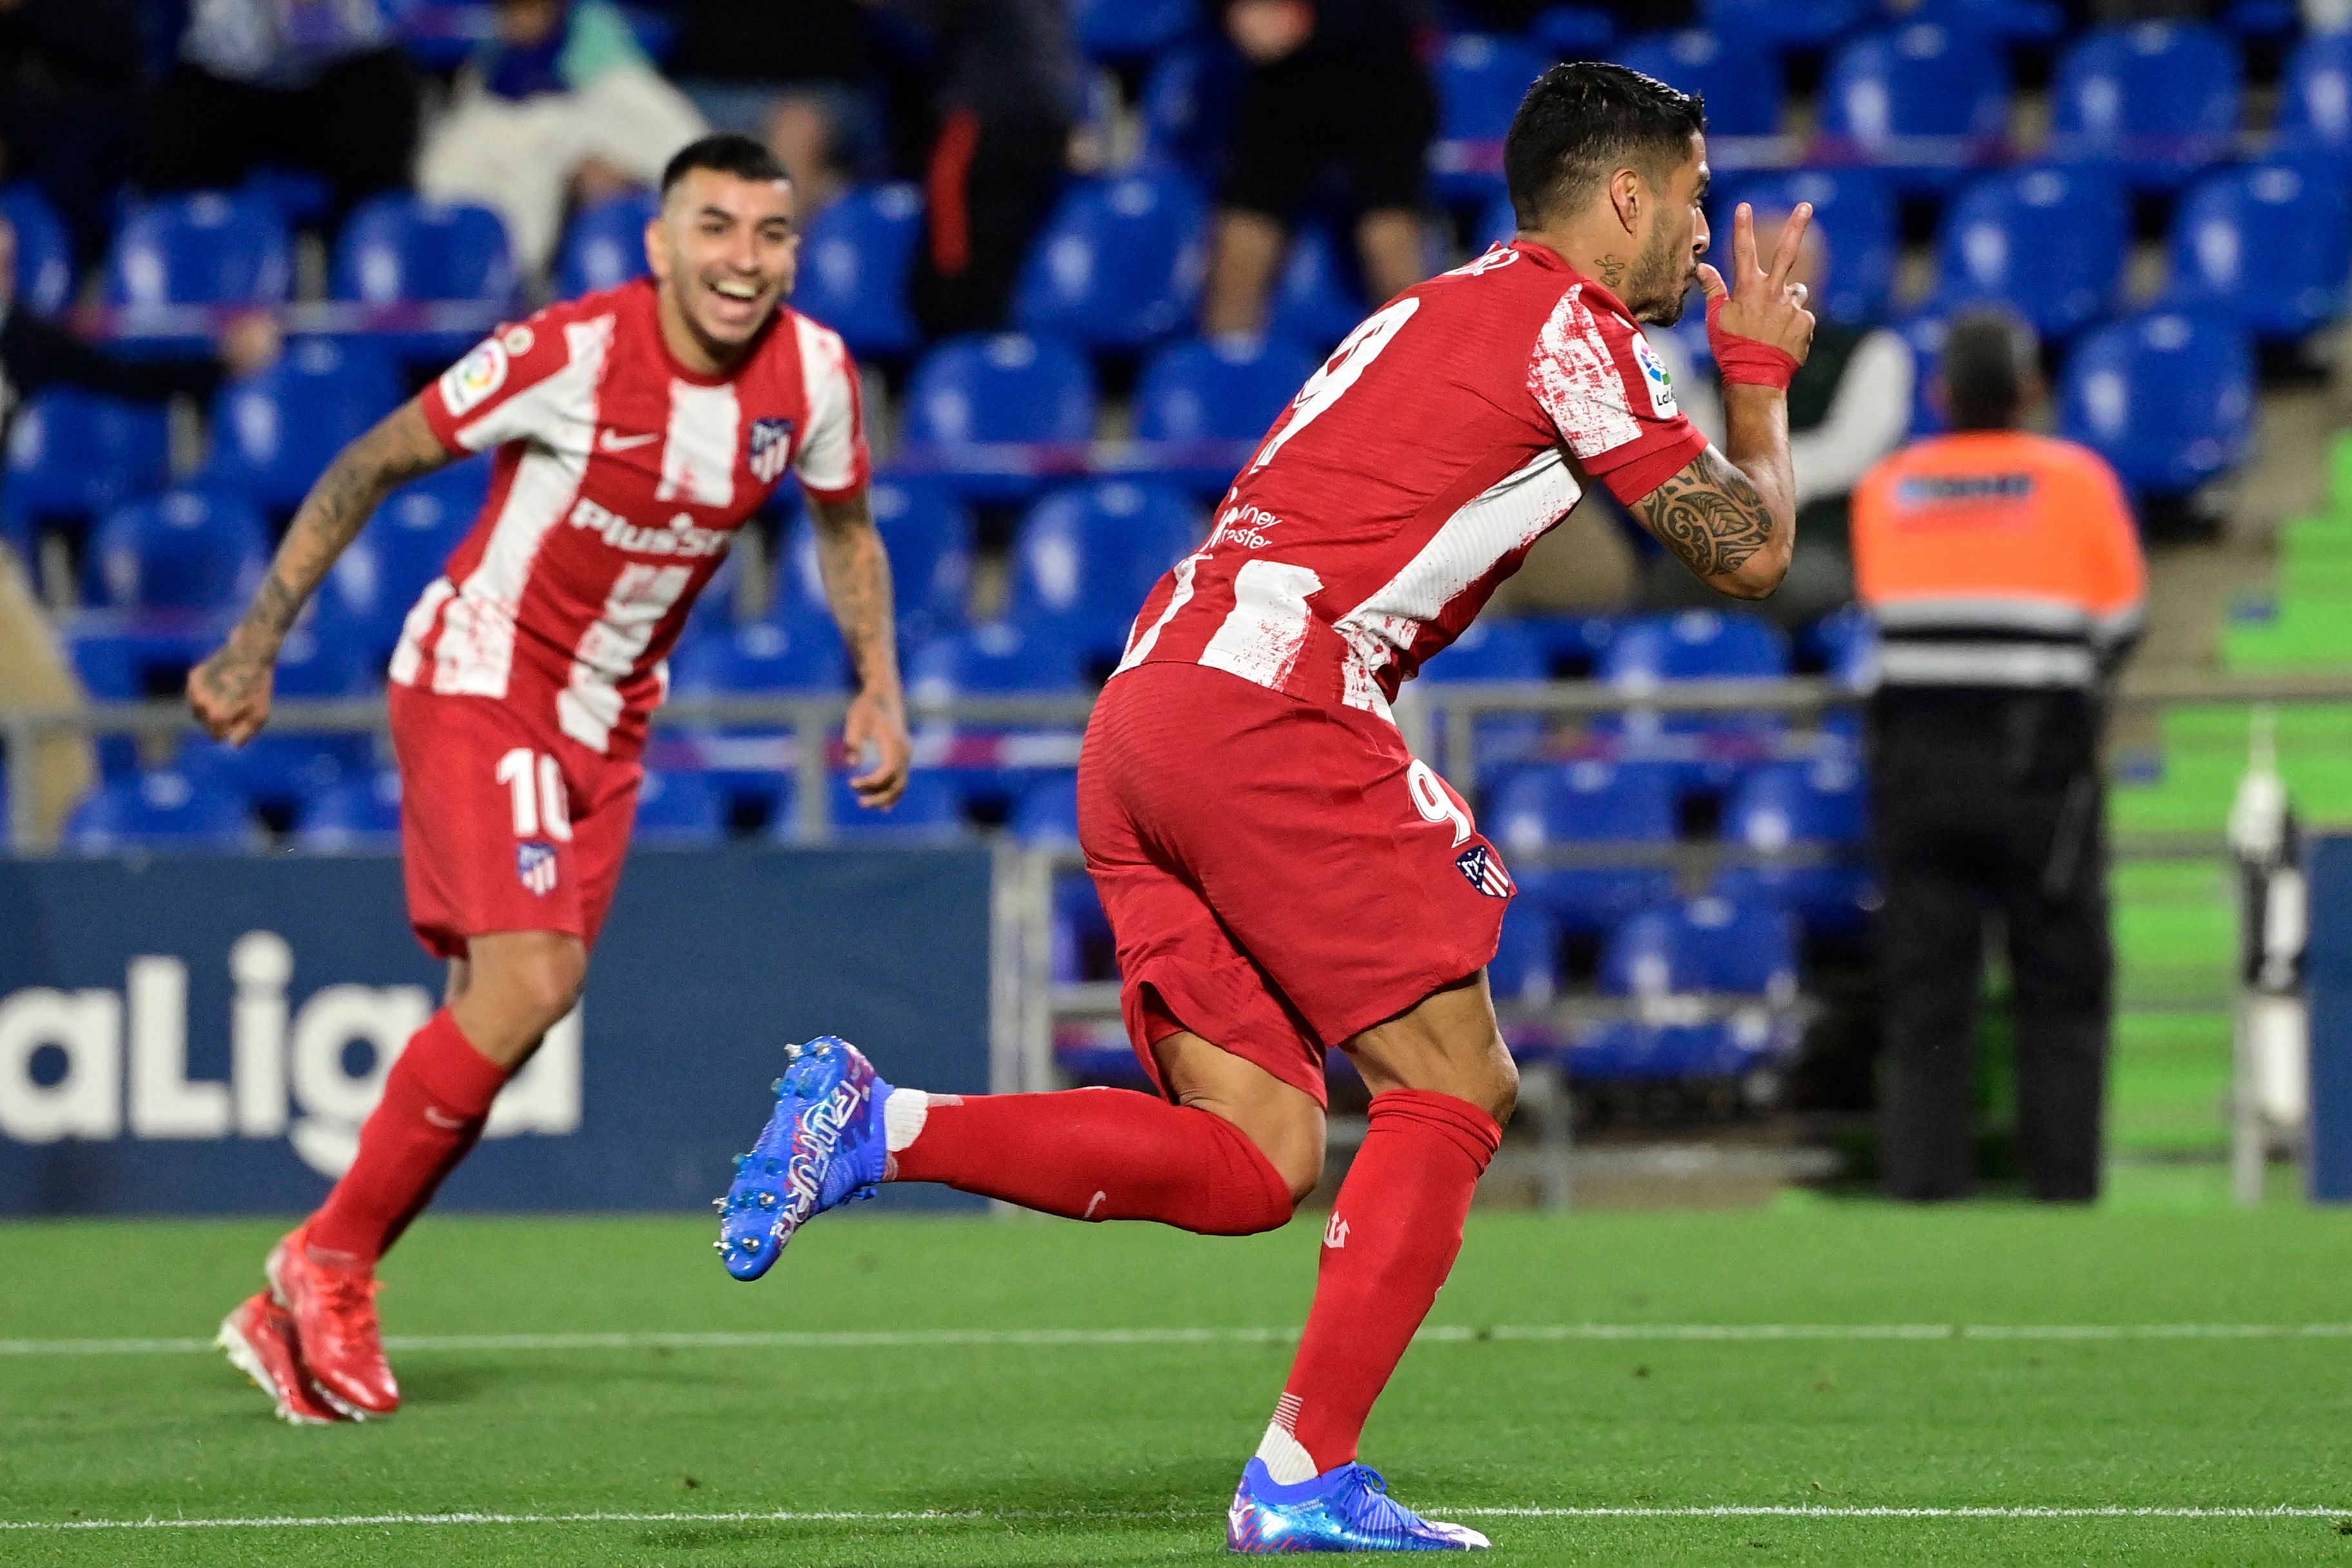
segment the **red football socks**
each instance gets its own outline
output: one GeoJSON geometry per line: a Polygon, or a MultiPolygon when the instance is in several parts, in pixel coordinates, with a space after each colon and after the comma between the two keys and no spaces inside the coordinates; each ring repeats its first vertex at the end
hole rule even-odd
{"type": "Polygon", "coordinates": [[[891,1154],[892,1180],[936,1182],[1047,1213],[1085,1220],[1148,1219],[1202,1234],[1242,1235],[1275,1228],[1289,1219],[1294,1205],[1286,1182],[1244,1133],[1211,1112],[1172,1104],[1148,1094],[1112,1088],[973,1097],[931,1096],[913,1141],[891,1154]]]}
{"type": "Polygon", "coordinates": [[[429,1202],[440,1184],[478,1142],[494,1098],[509,1075],[469,1044],[445,1007],[412,1038],[388,1073],[382,1100],[362,1126],[356,1160],[308,1225],[307,1245],[324,1260],[373,1265],[429,1202]]]}
{"type": "Polygon", "coordinates": [[[1316,1475],[1355,1459],[1363,1422],[1434,1301],[1459,1251],[1472,1193],[1502,1141],[1499,1125],[1478,1106],[1443,1092],[1406,1089],[1377,1093],[1370,1102],[1370,1130],[1341,1186],[1325,1233],[1313,1305],[1267,1445],[1278,1448],[1283,1431],[1303,1448],[1316,1475]]]}

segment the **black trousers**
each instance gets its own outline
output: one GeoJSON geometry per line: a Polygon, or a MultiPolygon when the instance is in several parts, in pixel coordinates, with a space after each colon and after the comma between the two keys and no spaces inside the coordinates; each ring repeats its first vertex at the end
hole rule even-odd
{"type": "Polygon", "coordinates": [[[2113,970],[2106,892],[2107,854],[2095,708],[2080,693],[1887,691],[1873,701],[1871,782],[1875,855],[1885,899],[1879,931],[1888,1071],[1883,1090],[1882,1166],[1889,1195],[1916,1201],[1966,1197],[1974,1187],[1978,1048],[1987,923],[1999,916],[2011,977],[2020,1148],[2031,1193],[2042,1200],[2092,1200],[2099,1192],[2105,1075],[2109,1045],[2113,970]]]}
{"type": "Polygon", "coordinates": [[[157,89],[151,138],[142,178],[151,190],[234,187],[259,162],[278,162],[310,169],[331,183],[338,216],[369,194],[407,186],[418,133],[420,88],[415,70],[399,49],[389,47],[337,63],[309,88],[279,91],[221,78],[185,63],[176,66],[157,89]]]}
{"type": "Polygon", "coordinates": [[[1066,173],[1070,125],[1060,119],[985,120],[964,110],[949,116],[932,154],[927,179],[926,232],[911,282],[911,302],[919,325],[933,338],[1009,327],[1011,301],[1030,243],[1047,219],[1066,173]]]}

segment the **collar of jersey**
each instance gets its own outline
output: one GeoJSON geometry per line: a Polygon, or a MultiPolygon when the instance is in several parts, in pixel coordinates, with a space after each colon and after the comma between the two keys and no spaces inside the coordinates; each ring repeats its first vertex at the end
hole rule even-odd
{"type": "Polygon", "coordinates": [[[1597,298],[1612,311],[1629,321],[1634,319],[1622,302],[1604,284],[1582,273],[1554,250],[1541,243],[1523,238],[1514,238],[1509,246],[1540,266],[1564,272],[1583,284],[1587,293],[1597,298]]]}

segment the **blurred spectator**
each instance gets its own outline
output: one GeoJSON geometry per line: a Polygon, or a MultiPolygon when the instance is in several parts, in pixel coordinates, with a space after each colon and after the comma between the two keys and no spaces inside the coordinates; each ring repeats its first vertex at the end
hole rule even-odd
{"type": "MultiPolygon", "coordinates": [[[[1780,591],[1756,609],[1790,626],[1809,622],[1853,600],[1853,581],[1849,512],[1852,490],[1873,466],[1900,445],[1908,434],[1916,367],[1911,346],[1895,330],[1836,321],[1821,309],[1831,259],[1820,224],[1807,229],[1790,281],[1808,287],[1817,320],[1812,350],[1789,388],[1788,413],[1798,509],[1797,549],[1780,591]]],[[[1651,341],[1669,370],[1684,412],[1719,446],[1725,434],[1719,387],[1712,375],[1698,376],[1672,333],[1659,333],[1651,341]]],[[[1666,609],[1717,601],[1678,563],[1663,556],[1654,562],[1644,585],[1644,601],[1666,609]]],[[[1790,218],[1785,211],[1759,211],[1753,215],[1759,234],[1776,233],[1790,218]]]]}
{"type": "Polygon", "coordinates": [[[919,321],[933,337],[1003,327],[1010,299],[1030,242],[1046,217],[1066,173],[1083,78],[1066,0],[881,0],[897,16],[914,26],[935,46],[940,127],[929,159],[925,242],[919,257],[912,298],[919,321]]]}
{"type": "Polygon", "coordinates": [[[432,200],[477,202],[497,210],[504,219],[519,266],[533,275],[543,274],[553,254],[567,204],[576,198],[583,205],[633,187],[656,184],[668,158],[707,129],[696,107],[656,69],[621,10],[608,0],[498,0],[498,36],[461,72],[451,110],[434,129],[419,162],[417,185],[432,200]]]}
{"type": "Polygon", "coordinates": [[[796,189],[798,215],[804,224],[876,162],[881,130],[866,89],[875,67],[865,5],[856,0],[802,0],[797,4],[742,4],[740,0],[684,0],[668,70],[715,130],[738,132],[764,141],[784,165],[796,189]]]}
{"type": "Polygon", "coordinates": [[[328,180],[339,213],[370,194],[407,184],[417,136],[420,85],[377,0],[194,0],[177,63],[158,89],[143,179],[154,190],[223,188],[237,185],[257,165],[273,163],[309,169],[328,180]]]}
{"type": "Polygon", "coordinates": [[[1367,292],[1372,300],[1383,301],[1427,276],[1422,217],[1427,153],[1437,127],[1436,91],[1418,48],[1423,17],[1413,0],[1225,0],[1225,29],[1250,63],[1235,120],[1210,264],[1202,325],[1213,335],[1262,330],[1289,226],[1330,167],[1346,171],[1367,292]]]}
{"type": "Polygon", "coordinates": [[[235,317],[224,329],[215,360],[119,359],[85,341],[64,326],[14,305],[16,253],[14,225],[0,216],[0,449],[5,449],[7,425],[20,403],[48,385],[64,384],[134,400],[161,400],[182,394],[205,396],[225,378],[257,371],[276,359],[282,340],[274,319],[265,311],[248,311],[235,317]]]}
{"type": "Polygon", "coordinates": [[[1870,706],[1871,817],[1884,908],[1878,925],[1887,1055],[1880,1166],[1892,1197],[1920,1201],[1967,1197],[1977,1175],[1975,1113],[1986,924],[1997,915],[2005,935],[2014,1028],[2018,1140],[2030,1191],[2040,1200],[2089,1201],[2100,1189],[2102,1108],[2112,1009],[2105,796],[2100,754],[2105,691],[2138,634],[2146,576],[2133,517],[2116,476],[2095,452],[2018,428],[2042,393],[2032,331],[2006,314],[1979,311],[1953,323],[1939,380],[1953,434],[1919,443],[1873,468],[1853,495],[1853,535],[1859,590],[1880,631],[1879,685],[1870,706]]]}
{"type": "Polygon", "coordinates": [[[130,171],[130,133],[140,72],[138,11],[131,0],[0,0],[0,183],[26,177],[37,183],[68,223],[80,256],[96,255],[106,239],[113,193],[130,171]]]}

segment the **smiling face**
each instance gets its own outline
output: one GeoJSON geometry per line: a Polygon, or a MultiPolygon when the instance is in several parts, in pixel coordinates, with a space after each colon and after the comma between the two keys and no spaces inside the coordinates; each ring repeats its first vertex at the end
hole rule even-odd
{"type": "Polygon", "coordinates": [[[1693,134],[1689,155],[1671,172],[1662,187],[1653,187],[1659,199],[1649,207],[1647,227],[1621,298],[1638,320],[1669,326],[1680,319],[1687,294],[1696,281],[1696,266],[1710,246],[1710,234],[1703,208],[1709,180],[1703,137],[1693,134]]]}
{"type": "Polygon", "coordinates": [[[750,180],[715,169],[691,169],[676,182],[646,233],[648,264],[659,285],[663,325],[674,352],[702,370],[718,370],[735,361],[762,329],[794,283],[799,240],[792,186],[782,180],[750,180]]]}

